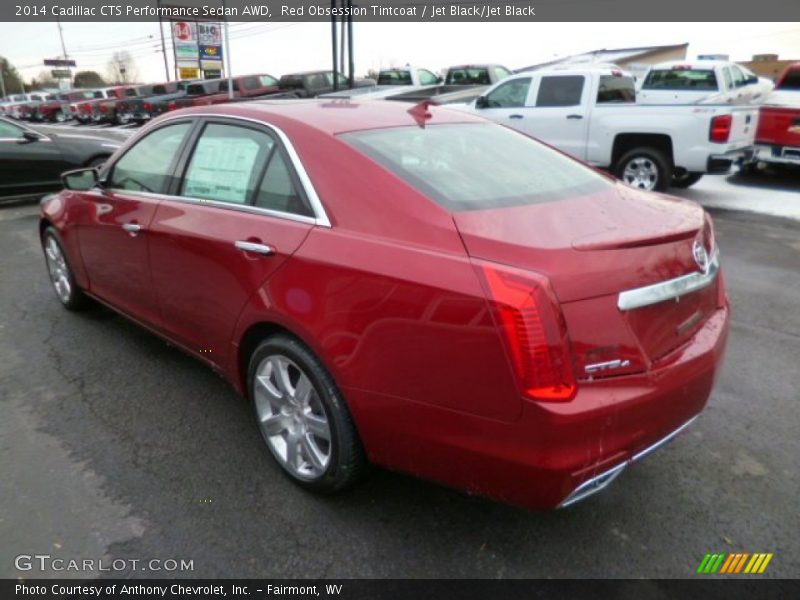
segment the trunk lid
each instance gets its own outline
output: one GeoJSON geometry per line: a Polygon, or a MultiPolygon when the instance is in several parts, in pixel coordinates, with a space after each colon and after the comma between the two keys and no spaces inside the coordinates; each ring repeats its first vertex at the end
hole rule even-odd
{"type": "Polygon", "coordinates": [[[601,376],[643,370],[688,340],[716,309],[716,283],[675,300],[624,311],[617,307],[619,293],[700,271],[693,254],[694,241],[699,238],[710,255],[713,236],[702,209],[693,202],[638,191],[619,185],[606,191],[563,201],[496,209],[453,213],[453,218],[470,256],[544,274],[549,279],[566,318],[579,376],[587,374],[585,366],[619,358],[631,363],[601,376]]]}

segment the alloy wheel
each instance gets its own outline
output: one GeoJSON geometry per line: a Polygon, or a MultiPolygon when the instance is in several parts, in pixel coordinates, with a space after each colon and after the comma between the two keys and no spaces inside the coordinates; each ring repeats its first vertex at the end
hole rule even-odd
{"type": "Polygon", "coordinates": [[[332,436],[330,424],[319,395],[307,373],[296,363],[283,354],[270,354],[261,361],[256,370],[253,385],[256,413],[262,434],[271,452],[282,466],[295,477],[309,481],[317,480],[324,475],[331,461],[332,451],[332,436]]]}
{"type": "Polygon", "coordinates": [[[52,235],[47,238],[45,246],[45,253],[47,265],[51,280],[57,295],[62,303],[67,304],[70,300],[72,291],[71,275],[64,255],[56,239],[52,235]]]}

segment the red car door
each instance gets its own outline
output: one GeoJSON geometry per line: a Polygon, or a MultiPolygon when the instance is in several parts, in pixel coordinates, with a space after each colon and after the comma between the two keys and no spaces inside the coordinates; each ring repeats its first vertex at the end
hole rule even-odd
{"type": "Polygon", "coordinates": [[[165,329],[177,341],[211,362],[222,365],[227,358],[234,326],[246,302],[301,244],[316,221],[285,151],[267,128],[228,120],[208,120],[198,138],[192,154],[185,162],[185,171],[174,198],[166,198],[160,203],[148,235],[154,285],[158,292],[165,329]]]}
{"type": "Polygon", "coordinates": [[[159,195],[167,190],[181,147],[194,123],[185,121],[155,130],[137,142],[113,165],[102,186],[81,195],[86,209],[79,227],[79,240],[81,255],[89,277],[91,292],[130,316],[158,328],[161,320],[155,291],[152,284],[148,251],[149,229],[159,203],[159,195]]]}

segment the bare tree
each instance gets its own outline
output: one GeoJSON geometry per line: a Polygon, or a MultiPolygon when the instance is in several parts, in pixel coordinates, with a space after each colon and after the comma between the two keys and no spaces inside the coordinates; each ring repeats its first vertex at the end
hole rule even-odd
{"type": "Polygon", "coordinates": [[[108,63],[107,68],[109,81],[119,84],[124,84],[136,80],[138,76],[138,70],[132,57],[129,52],[125,50],[115,51],[108,63]]]}

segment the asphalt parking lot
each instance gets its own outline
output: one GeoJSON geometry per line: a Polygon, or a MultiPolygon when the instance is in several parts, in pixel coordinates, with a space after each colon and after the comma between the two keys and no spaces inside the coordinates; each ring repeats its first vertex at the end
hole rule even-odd
{"type": "Polygon", "coordinates": [[[627,471],[603,494],[563,511],[539,514],[513,508],[379,469],[357,488],[329,499],[312,496],[291,485],[266,453],[246,403],[211,371],[108,309],[73,315],[62,309],[51,290],[36,236],[37,206],[0,206],[0,474],[0,577],[42,576],[14,570],[15,555],[40,553],[67,558],[192,559],[192,573],[124,572],[115,575],[230,577],[692,577],[705,552],[774,552],[766,577],[800,577],[800,466],[800,369],[800,221],[761,213],[792,214],[800,205],[800,180],[734,177],[708,179],[681,194],[715,207],[737,202],[762,213],[713,209],[734,316],[725,366],[705,412],[683,437],[627,471]]]}

